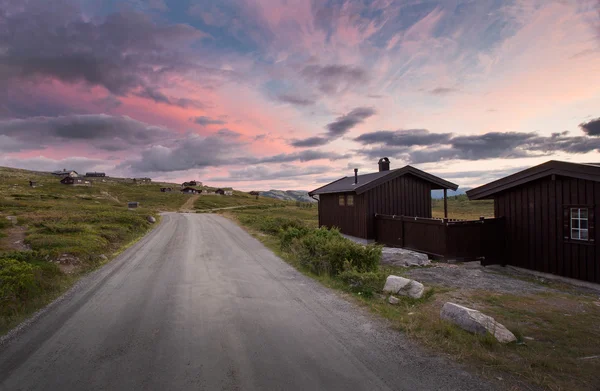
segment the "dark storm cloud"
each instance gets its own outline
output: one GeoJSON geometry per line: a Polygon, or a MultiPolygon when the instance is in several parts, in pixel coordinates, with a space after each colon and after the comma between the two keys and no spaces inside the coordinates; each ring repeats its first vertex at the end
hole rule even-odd
{"type": "Polygon", "coordinates": [[[337,118],[334,122],[328,124],[326,127],[330,137],[338,137],[344,134],[358,124],[361,123],[366,119],[372,116],[376,113],[375,109],[367,107],[359,107],[354,109],[349,113],[337,118]]]}
{"type": "Polygon", "coordinates": [[[451,137],[451,133],[432,133],[425,129],[406,129],[408,130],[386,131],[377,131],[363,134],[353,140],[364,145],[381,144],[396,146],[411,146],[439,144],[448,142],[451,137]]]}
{"type": "Polygon", "coordinates": [[[289,165],[284,165],[277,169],[270,168],[262,165],[258,165],[236,170],[230,170],[228,177],[219,177],[209,178],[210,181],[226,182],[230,181],[235,182],[247,180],[257,181],[268,180],[283,180],[295,177],[305,176],[325,173],[329,171],[330,167],[322,166],[300,167],[289,165]]]}
{"type": "Polygon", "coordinates": [[[95,86],[102,86],[115,95],[122,96],[137,90],[155,100],[173,103],[173,99],[151,90],[153,83],[162,80],[172,72],[193,69],[192,64],[185,60],[185,55],[182,49],[186,44],[202,37],[203,33],[187,25],[179,24],[158,24],[146,15],[134,12],[113,13],[102,20],[85,18],[78,6],[67,1],[29,1],[11,6],[6,3],[0,4],[0,40],[2,48],[0,52],[0,80],[23,80],[45,77],[58,79],[66,83],[85,83],[95,86]]]}
{"type": "Polygon", "coordinates": [[[428,91],[428,92],[433,95],[446,95],[457,92],[459,90],[455,88],[443,87],[438,87],[428,91]]]}
{"type": "Polygon", "coordinates": [[[301,74],[304,78],[317,84],[320,91],[326,94],[336,94],[350,87],[363,84],[368,80],[367,72],[361,68],[344,65],[329,65],[325,66],[317,65],[308,65],[302,69],[301,74]]]}
{"type": "Polygon", "coordinates": [[[342,136],[355,126],[363,122],[368,118],[376,114],[376,110],[369,107],[358,107],[346,114],[337,118],[336,120],[326,125],[327,133],[320,136],[316,136],[305,139],[294,139],[289,141],[289,144],[295,147],[311,147],[324,145],[342,136]]]}
{"type": "Polygon", "coordinates": [[[510,132],[492,132],[480,135],[458,136],[452,137],[448,134],[425,133],[421,130],[421,136],[431,137],[428,143],[423,142],[427,139],[411,138],[417,134],[409,134],[405,140],[395,138],[400,136],[402,132],[383,133],[379,132],[368,133],[361,136],[355,140],[367,145],[381,145],[373,148],[359,150],[358,153],[371,159],[380,156],[388,156],[398,158],[411,163],[423,163],[450,160],[480,160],[496,158],[514,158],[538,156],[543,156],[558,152],[577,154],[600,151],[600,138],[592,138],[585,136],[569,136],[567,132],[555,133],[550,136],[541,136],[536,133],[510,132]]]}
{"type": "Polygon", "coordinates": [[[200,116],[190,119],[195,123],[204,126],[208,125],[221,124],[225,124],[225,121],[218,119],[211,118],[206,116],[200,116]]]}
{"type": "Polygon", "coordinates": [[[145,146],[167,138],[172,135],[167,129],[138,121],[126,116],[113,116],[102,114],[96,115],[72,115],[53,117],[33,117],[25,119],[16,119],[0,120],[0,135],[20,142],[27,143],[27,149],[35,149],[66,142],[83,142],[95,148],[112,151],[129,149],[133,146],[145,146]]]}
{"type": "Polygon", "coordinates": [[[583,123],[579,125],[580,127],[587,135],[592,136],[600,136],[600,118],[597,118],[584,123],[583,123]]]}
{"type": "Polygon", "coordinates": [[[296,161],[304,162],[323,159],[327,159],[331,161],[350,158],[350,154],[340,154],[333,152],[329,152],[314,150],[306,150],[300,152],[280,154],[263,158],[251,159],[248,161],[255,164],[268,163],[284,163],[296,161]]]}
{"type": "Polygon", "coordinates": [[[282,94],[277,97],[278,100],[282,102],[287,103],[298,106],[310,106],[315,104],[317,102],[313,99],[311,99],[291,94],[282,94]]]}
{"type": "Polygon", "coordinates": [[[290,146],[291,145],[295,147],[312,147],[321,146],[326,144],[330,142],[331,141],[327,138],[323,137],[309,137],[311,138],[303,139],[295,139],[290,142],[290,146]]]}

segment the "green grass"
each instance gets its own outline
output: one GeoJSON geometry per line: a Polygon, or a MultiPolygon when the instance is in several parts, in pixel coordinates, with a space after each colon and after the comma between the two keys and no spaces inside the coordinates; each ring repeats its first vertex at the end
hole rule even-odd
{"type": "Polygon", "coordinates": [[[287,201],[278,200],[273,198],[261,197],[250,196],[249,194],[242,192],[234,191],[233,196],[215,195],[200,195],[196,201],[194,207],[198,210],[204,210],[216,208],[220,208],[240,206],[258,206],[262,205],[267,206],[276,206],[293,205],[294,203],[287,201]]]}
{"type": "MultiPolygon", "coordinates": [[[[403,332],[433,352],[446,354],[458,361],[470,366],[480,373],[493,379],[502,378],[502,383],[507,389],[528,390],[533,386],[551,390],[597,390],[600,385],[600,357],[590,358],[600,354],[600,300],[596,297],[578,294],[571,291],[533,294],[529,295],[511,294],[498,294],[480,290],[464,290],[439,286],[428,286],[426,293],[421,299],[400,298],[400,305],[391,305],[387,303],[385,296],[369,295],[354,289],[339,279],[325,274],[316,275],[302,265],[294,253],[282,250],[280,236],[266,234],[260,219],[290,218],[303,220],[308,226],[317,227],[316,210],[291,207],[279,208],[232,210],[222,213],[235,220],[275,253],[304,274],[341,293],[349,299],[391,322],[392,327],[403,332]],[[457,302],[479,310],[493,317],[515,333],[519,342],[506,345],[498,343],[491,335],[474,335],[440,319],[439,315],[442,305],[448,301],[457,302]]],[[[407,269],[398,268],[382,268],[376,273],[403,275],[407,269]]],[[[552,287],[560,289],[559,285],[552,287]]]]}
{"type": "MultiPolygon", "coordinates": [[[[493,200],[470,201],[466,195],[460,195],[448,197],[448,218],[470,220],[477,219],[480,217],[494,217],[494,204],[493,200]]],[[[444,204],[443,199],[434,199],[432,202],[432,216],[435,218],[444,218],[444,204]]]]}
{"type": "Polygon", "coordinates": [[[48,174],[0,167],[0,259],[14,258],[18,254],[32,254],[27,251],[8,253],[13,250],[14,229],[6,216],[16,216],[19,226],[26,227],[24,241],[35,253],[35,259],[23,258],[33,266],[36,281],[26,295],[11,292],[0,295],[0,333],[4,333],[33,312],[57,297],[82,275],[99,266],[104,260],[103,255],[110,259],[125,246],[140,238],[153,227],[145,218],[150,215],[158,218],[159,211],[175,211],[190,197],[179,192],[163,193],[159,190],[165,184],[136,185],[128,181],[109,178],[92,178],[92,187],[76,187],[59,184],[60,178],[48,174]],[[50,262],[62,254],[69,254],[78,258],[79,264],[69,270],[50,262]],[[128,210],[127,204],[131,201],[140,202],[140,208],[128,210]],[[38,188],[29,187],[29,180],[37,181],[38,188]]]}

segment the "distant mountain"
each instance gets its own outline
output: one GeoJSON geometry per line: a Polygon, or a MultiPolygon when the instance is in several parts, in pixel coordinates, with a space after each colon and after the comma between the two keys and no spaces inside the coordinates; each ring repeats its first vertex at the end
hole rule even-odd
{"type": "MultiPolygon", "coordinates": [[[[465,194],[470,188],[460,188],[455,191],[449,190],[447,193],[448,197],[453,196],[465,194]]],[[[443,190],[431,190],[431,195],[433,199],[443,199],[443,190]]]]}
{"type": "Polygon", "coordinates": [[[264,197],[274,198],[276,199],[288,201],[314,202],[316,202],[315,200],[308,196],[308,192],[300,190],[289,190],[285,191],[281,190],[275,190],[273,189],[268,191],[260,191],[260,195],[264,197]]]}

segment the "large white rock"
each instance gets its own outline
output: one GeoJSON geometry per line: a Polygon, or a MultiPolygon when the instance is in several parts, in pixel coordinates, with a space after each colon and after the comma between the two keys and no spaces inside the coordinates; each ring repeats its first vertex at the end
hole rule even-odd
{"type": "Polygon", "coordinates": [[[388,302],[391,304],[395,304],[394,305],[399,303],[399,299],[393,296],[391,296],[388,298],[388,302]]]}
{"type": "Polygon", "coordinates": [[[421,253],[401,248],[394,248],[384,247],[382,250],[381,263],[396,266],[426,266],[431,264],[431,263],[426,254],[421,253]]]}
{"type": "Polygon", "coordinates": [[[387,277],[383,290],[389,293],[407,296],[418,299],[422,297],[424,290],[423,284],[413,280],[398,276],[391,275],[387,277]]]}
{"type": "Polygon", "coordinates": [[[449,321],[470,332],[478,334],[485,334],[488,332],[494,336],[500,343],[507,343],[516,341],[514,334],[501,324],[495,321],[495,319],[476,310],[472,309],[450,302],[446,302],[441,309],[440,317],[445,320],[449,321]]]}

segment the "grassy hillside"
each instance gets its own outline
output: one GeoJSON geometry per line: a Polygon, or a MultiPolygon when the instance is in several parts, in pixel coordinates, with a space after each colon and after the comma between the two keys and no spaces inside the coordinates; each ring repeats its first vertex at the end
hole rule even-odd
{"type": "Polygon", "coordinates": [[[200,195],[195,203],[195,208],[198,210],[207,210],[217,208],[224,208],[238,206],[252,206],[256,205],[277,206],[291,205],[295,203],[261,196],[259,196],[257,200],[256,196],[252,196],[244,192],[234,191],[232,196],[210,195],[200,195]]]}
{"type": "Polygon", "coordinates": [[[282,200],[291,201],[310,202],[312,203],[316,201],[309,196],[307,191],[295,190],[286,190],[288,191],[280,190],[272,190],[266,191],[260,191],[261,196],[266,197],[282,200]]]}
{"type": "MultiPolygon", "coordinates": [[[[465,219],[469,220],[473,219],[477,219],[482,216],[485,217],[494,217],[494,205],[493,200],[469,201],[466,195],[459,195],[457,196],[448,197],[448,217],[456,219],[465,219]]],[[[432,216],[436,218],[444,218],[444,204],[443,199],[432,199],[432,216]]]]}
{"type": "Polygon", "coordinates": [[[159,192],[160,184],[138,185],[123,180],[94,178],[92,187],[76,187],[61,184],[58,177],[43,173],[0,167],[0,333],[4,332],[28,314],[44,305],[65,290],[82,274],[96,267],[109,259],[124,246],[146,233],[153,226],[146,219],[148,215],[158,217],[158,211],[177,210],[189,197],[178,192],[164,193],[159,192]],[[139,209],[127,210],[128,201],[136,201],[140,203],[139,209]],[[29,180],[37,181],[38,188],[29,187],[29,180]]]}

